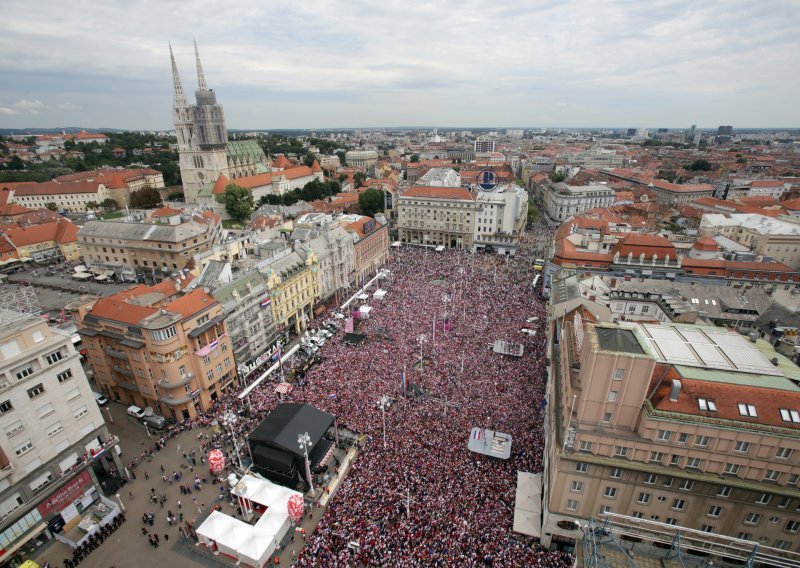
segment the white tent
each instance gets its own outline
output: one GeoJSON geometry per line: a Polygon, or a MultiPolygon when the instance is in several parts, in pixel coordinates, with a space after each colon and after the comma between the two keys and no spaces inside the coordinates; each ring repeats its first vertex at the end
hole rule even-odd
{"type": "Polygon", "coordinates": [[[368,318],[372,308],[371,306],[364,305],[359,308],[360,314],[362,318],[368,318]]]}
{"type": "Polygon", "coordinates": [[[391,245],[391,247],[396,248],[400,248],[401,246],[401,241],[394,241],[391,245]]]}
{"type": "Polygon", "coordinates": [[[373,298],[377,300],[383,300],[386,294],[386,290],[379,289],[373,293],[373,298]]]}
{"type": "Polygon", "coordinates": [[[514,514],[513,531],[537,538],[541,538],[541,503],[542,497],[541,474],[533,474],[526,472],[518,471],[518,478],[514,514]]]}
{"type": "Polygon", "coordinates": [[[358,296],[358,299],[363,301],[368,300],[369,296],[368,294],[364,293],[363,293],[358,296]]]}
{"type": "Polygon", "coordinates": [[[445,247],[441,245],[440,245],[435,248],[435,252],[443,252],[445,249],[445,247]]]}
{"type": "Polygon", "coordinates": [[[215,547],[221,552],[251,566],[261,567],[265,565],[292,525],[288,515],[288,501],[294,494],[303,497],[300,493],[248,474],[235,486],[233,493],[238,497],[266,507],[266,510],[255,524],[251,525],[217,511],[212,512],[196,531],[200,542],[211,548],[215,547]]]}

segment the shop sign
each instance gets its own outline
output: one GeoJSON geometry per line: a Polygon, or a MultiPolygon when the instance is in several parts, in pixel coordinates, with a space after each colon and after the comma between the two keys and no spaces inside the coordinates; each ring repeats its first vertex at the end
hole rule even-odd
{"type": "Polygon", "coordinates": [[[77,497],[83,493],[83,488],[92,483],[91,479],[88,473],[84,471],[64,486],[49,496],[42,502],[38,505],[37,509],[43,518],[47,518],[49,514],[55,511],[60,511],[67,505],[73,502],[77,497]]]}

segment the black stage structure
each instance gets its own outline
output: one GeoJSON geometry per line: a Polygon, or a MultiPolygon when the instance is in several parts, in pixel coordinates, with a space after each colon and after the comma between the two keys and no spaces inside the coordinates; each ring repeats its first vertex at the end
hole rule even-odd
{"type": "Polygon", "coordinates": [[[294,488],[300,478],[305,479],[304,453],[298,443],[298,435],[308,432],[311,442],[308,452],[312,472],[323,467],[327,464],[320,463],[326,456],[334,443],[335,435],[332,430],[335,417],[308,404],[292,403],[284,403],[277,406],[267,417],[248,437],[248,443],[255,471],[276,483],[294,488]]]}

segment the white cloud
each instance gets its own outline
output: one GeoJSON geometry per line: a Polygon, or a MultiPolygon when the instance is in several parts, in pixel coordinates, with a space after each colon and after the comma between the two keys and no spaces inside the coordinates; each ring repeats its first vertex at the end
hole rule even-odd
{"type": "MultiPolygon", "coordinates": [[[[800,108],[792,101],[800,88],[800,74],[788,72],[800,63],[800,15],[795,0],[775,0],[766,5],[748,0],[708,0],[704,2],[593,2],[589,0],[507,0],[501,3],[453,0],[414,4],[393,0],[377,4],[363,0],[339,0],[284,3],[229,0],[222,18],[208,18],[219,10],[217,1],[195,0],[190,8],[181,2],[148,0],[124,4],[119,0],[103,3],[75,0],[71,3],[13,3],[5,7],[0,25],[0,70],[6,99],[71,101],[94,126],[169,128],[171,84],[167,42],[172,40],[185,91],[191,94],[196,84],[191,37],[197,37],[208,84],[217,91],[231,127],[281,127],[348,126],[340,120],[371,120],[362,126],[426,123],[477,125],[512,125],[677,124],[800,125],[800,108]],[[108,44],[95,30],[115,28],[119,40],[108,44]]],[[[17,112],[40,112],[39,121],[55,120],[76,109],[63,104],[17,112]]]]}
{"type": "Polygon", "coordinates": [[[76,111],[81,109],[82,107],[73,103],[69,102],[63,102],[65,103],[60,103],[56,105],[55,104],[56,108],[63,110],[72,111],[76,111]]]}
{"type": "Polygon", "coordinates": [[[37,115],[41,109],[45,108],[45,106],[41,101],[37,100],[31,100],[23,99],[11,105],[15,111],[16,110],[18,114],[30,114],[37,115]]]}

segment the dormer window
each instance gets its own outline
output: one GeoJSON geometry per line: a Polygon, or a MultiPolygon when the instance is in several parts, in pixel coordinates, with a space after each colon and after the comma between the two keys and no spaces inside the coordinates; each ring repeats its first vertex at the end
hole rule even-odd
{"type": "Polygon", "coordinates": [[[738,403],[738,409],[741,416],[753,417],[757,417],[757,414],[755,406],[750,404],[738,403]]]}
{"type": "Polygon", "coordinates": [[[792,409],[780,409],[781,419],[786,422],[800,423],[800,411],[792,409]]]}
{"type": "Polygon", "coordinates": [[[717,407],[715,401],[711,399],[699,398],[698,401],[699,409],[704,411],[708,411],[717,412],[717,407]]]}

